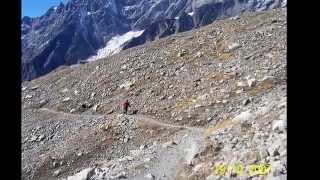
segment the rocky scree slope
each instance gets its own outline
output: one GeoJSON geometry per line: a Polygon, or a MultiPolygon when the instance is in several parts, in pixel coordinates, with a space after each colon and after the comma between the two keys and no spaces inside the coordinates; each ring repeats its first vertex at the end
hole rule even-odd
{"type": "MultiPolygon", "coordinates": [[[[143,31],[143,34],[124,43],[119,42],[112,46],[119,46],[118,50],[129,48],[150,41],[167,36],[174,33],[186,31],[196,27],[206,25],[218,19],[234,16],[244,11],[258,11],[287,6],[285,0],[207,0],[123,0],[119,1],[113,0],[70,0],[68,3],[50,8],[44,15],[36,18],[24,17],[21,22],[22,62],[22,80],[31,80],[35,78],[48,73],[62,65],[70,65],[84,62],[96,54],[100,54],[98,50],[102,49],[114,38],[124,35],[129,32],[143,31]]],[[[106,51],[103,56],[110,55],[112,52],[106,51]]]]}
{"type": "Polygon", "coordinates": [[[286,13],[285,8],[256,13],[246,13],[237,19],[222,20],[198,29],[173,35],[153,42],[128,49],[107,58],[81,65],[61,67],[47,75],[22,84],[22,171],[23,179],[82,179],[118,179],[122,178],[133,179],[216,179],[226,178],[247,179],[263,179],[263,176],[250,176],[247,172],[242,176],[236,178],[233,172],[221,178],[213,173],[212,168],[219,163],[241,163],[247,166],[254,163],[270,163],[273,169],[266,179],[286,179],[286,172],[286,13]],[[127,97],[132,104],[131,115],[121,116],[120,104],[127,97]]]}

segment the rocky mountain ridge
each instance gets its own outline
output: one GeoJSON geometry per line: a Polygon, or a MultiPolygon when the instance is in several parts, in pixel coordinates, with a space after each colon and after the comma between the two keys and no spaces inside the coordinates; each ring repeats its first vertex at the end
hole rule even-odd
{"type": "MultiPolygon", "coordinates": [[[[286,0],[123,0],[119,1],[111,0],[70,0],[68,3],[59,5],[51,8],[42,16],[34,18],[24,17],[22,21],[21,29],[22,35],[21,39],[22,43],[22,80],[30,80],[45,74],[63,65],[71,65],[81,63],[85,63],[88,58],[95,59],[91,57],[96,55],[100,49],[104,48],[111,40],[118,36],[121,36],[129,32],[140,31],[145,31],[138,37],[134,37],[126,42],[116,42],[113,46],[119,47],[115,52],[171,35],[175,33],[187,31],[202,26],[209,24],[216,20],[238,15],[245,11],[259,11],[286,6],[286,0]]],[[[110,56],[110,50],[102,51],[103,56],[110,56]]]]}

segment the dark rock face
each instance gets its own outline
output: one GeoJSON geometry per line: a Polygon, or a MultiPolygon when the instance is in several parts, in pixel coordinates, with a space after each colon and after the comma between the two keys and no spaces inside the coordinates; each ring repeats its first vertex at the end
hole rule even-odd
{"type": "Polygon", "coordinates": [[[144,30],[144,34],[125,43],[123,49],[129,48],[150,41],[167,36],[171,34],[190,30],[197,27],[209,24],[217,19],[236,15],[246,10],[257,11],[286,6],[286,1],[282,0],[178,0],[161,0],[157,1],[145,0],[72,0],[65,4],[61,4],[58,6],[50,8],[43,16],[34,18],[24,17],[21,22],[22,58],[22,80],[30,80],[45,74],[62,65],[70,65],[79,63],[96,53],[98,49],[103,48],[111,38],[117,35],[121,35],[132,30],[144,30]]]}

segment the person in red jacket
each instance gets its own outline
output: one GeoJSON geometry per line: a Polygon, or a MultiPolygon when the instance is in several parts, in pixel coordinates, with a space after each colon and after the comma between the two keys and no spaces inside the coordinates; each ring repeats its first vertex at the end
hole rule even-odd
{"type": "Polygon", "coordinates": [[[123,109],[125,114],[127,114],[128,108],[128,107],[132,107],[131,106],[128,101],[129,100],[126,100],[123,105],[123,109]]]}

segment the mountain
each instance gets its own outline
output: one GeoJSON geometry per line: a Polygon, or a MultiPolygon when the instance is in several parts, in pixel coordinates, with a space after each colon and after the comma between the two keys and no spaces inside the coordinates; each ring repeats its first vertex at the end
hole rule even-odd
{"type": "MultiPolygon", "coordinates": [[[[69,180],[117,180],[123,179],[134,180],[159,179],[175,180],[262,179],[286,179],[287,175],[287,103],[287,13],[285,7],[261,12],[246,12],[237,18],[218,20],[209,25],[176,34],[124,50],[111,56],[87,63],[61,67],[52,72],[31,81],[23,81],[21,89],[21,158],[21,179],[32,180],[64,179],[69,180]],[[223,166],[219,175],[215,169],[223,164],[232,169],[238,163],[240,171],[223,173],[223,166]],[[131,105],[127,116],[122,113],[122,104],[127,98],[131,105]]],[[[125,40],[146,33],[138,31],[113,38],[112,42],[125,40]]],[[[164,27],[172,23],[159,21],[155,26],[164,27]]],[[[115,48],[109,42],[107,50],[112,53],[115,48]]]]}
{"type": "Polygon", "coordinates": [[[24,17],[21,22],[22,60],[22,80],[30,80],[45,74],[53,70],[62,65],[71,65],[87,61],[88,58],[94,61],[95,57],[101,57],[110,55],[123,49],[129,48],[138,45],[176,33],[186,31],[209,24],[216,20],[238,15],[245,11],[259,11],[286,6],[286,0],[123,0],[119,1],[113,0],[71,0],[67,3],[52,7],[42,16],[36,18],[24,17]],[[111,46],[118,47],[118,50],[111,51],[102,51],[112,39],[117,42],[116,38],[130,32],[134,33],[137,31],[143,31],[140,37],[133,37],[125,42],[121,41],[111,46]],[[97,55],[100,49],[100,56],[97,55]],[[101,52],[108,52],[102,55],[101,52]]]}

